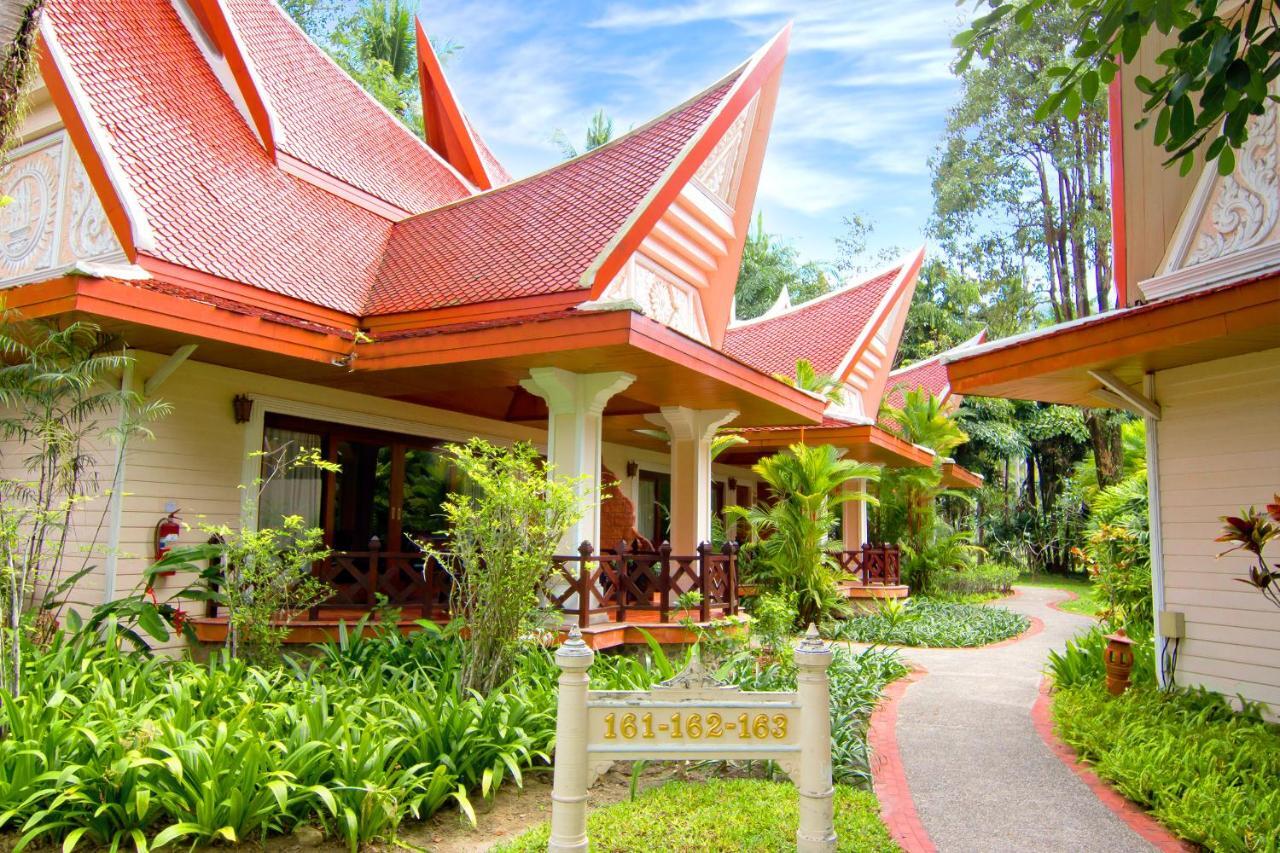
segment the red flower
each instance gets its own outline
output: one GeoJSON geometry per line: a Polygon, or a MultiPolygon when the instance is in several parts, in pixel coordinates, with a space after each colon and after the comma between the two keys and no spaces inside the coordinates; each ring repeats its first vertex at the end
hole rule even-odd
{"type": "Polygon", "coordinates": [[[1280,493],[1278,493],[1273,496],[1274,503],[1269,504],[1266,506],[1266,510],[1273,520],[1280,523],[1280,493]]]}

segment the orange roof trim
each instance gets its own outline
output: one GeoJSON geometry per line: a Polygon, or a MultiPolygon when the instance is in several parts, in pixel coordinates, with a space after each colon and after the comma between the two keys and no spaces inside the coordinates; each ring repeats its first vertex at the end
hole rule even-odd
{"type": "Polygon", "coordinates": [[[495,181],[487,169],[471,127],[463,115],[448,83],[441,65],[419,19],[415,17],[416,45],[425,134],[428,145],[480,190],[487,190],[504,181],[495,181]]]}

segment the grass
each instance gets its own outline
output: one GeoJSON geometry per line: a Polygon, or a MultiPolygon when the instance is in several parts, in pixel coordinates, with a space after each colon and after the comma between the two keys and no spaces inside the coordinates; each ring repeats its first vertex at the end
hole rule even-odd
{"type": "Polygon", "coordinates": [[[1236,713],[1222,697],[1202,691],[1165,693],[1150,686],[1134,687],[1120,697],[1111,697],[1098,679],[1055,692],[1052,713],[1060,736],[1126,797],[1144,807],[1174,833],[1214,851],[1249,853],[1275,853],[1280,850],[1280,790],[1275,783],[1280,777],[1280,729],[1262,721],[1255,711],[1236,713]]]}
{"type": "MultiPolygon", "coordinates": [[[[798,791],[791,783],[760,780],[719,780],[704,782],[672,782],[644,792],[635,799],[589,812],[588,833],[591,849],[597,853],[645,853],[649,851],[795,851],[798,820],[798,791]]],[[[871,793],[837,785],[835,792],[835,825],[839,850],[863,853],[888,853],[899,850],[880,819],[877,802],[871,793]]],[[[545,851],[550,827],[543,822],[510,843],[495,848],[506,853],[531,853],[545,851]]]]}
{"type": "Polygon", "coordinates": [[[876,612],[847,620],[837,626],[834,633],[836,639],[884,645],[936,647],[970,647],[981,646],[1015,637],[1029,628],[1030,622],[1026,617],[1001,607],[960,604],[915,597],[903,604],[884,602],[876,612]]]}
{"type": "Polygon", "coordinates": [[[1095,618],[1104,605],[1097,597],[1097,587],[1086,577],[1063,576],[1042,574],[1034,575],[1023,574],[1017,581],[1017,585],[1057,589],[1074,593],[1079,597],[1070,601],[1061,602],[1056,606],[1065,611],[1095,618]]]}

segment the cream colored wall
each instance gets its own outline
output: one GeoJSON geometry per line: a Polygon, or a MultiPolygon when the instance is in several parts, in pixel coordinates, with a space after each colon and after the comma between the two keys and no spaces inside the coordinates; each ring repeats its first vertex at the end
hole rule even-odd
{"type": "Polygon", "coordinates": [[[1156,374],[1156,394],[1164,413],[1159,425],[1159,466],[1166,609],[1186,614],[1186,637],[1181,644],[1176,680],[1179,685],[1203,685],[1231,696],[1237,694],[1271,705],[1273,712],[1280,712],[1280,611],[1256,591],[1235,580],[1246,575],[1250,562],[1239,555],[1214,558],[1225,546],[1214,541],[1220,530],[1219,516],[1237,513],[1241,507],[1268,502],[1280,487],[1280,350],[1208,362],[1156,374]]]}

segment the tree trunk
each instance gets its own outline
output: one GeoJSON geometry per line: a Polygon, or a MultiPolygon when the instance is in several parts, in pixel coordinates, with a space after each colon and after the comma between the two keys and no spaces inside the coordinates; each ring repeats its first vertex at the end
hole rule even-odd
{"type": "Polygon", "coordinates": [[[1089,431],[1094,454],[1097,482],[1101,489],[1118,483],[1123,477],[1124,449],[1120,419],[1109,411],[1096,409],[1086,409],[1084,412],[1086,425],[1089,431]]]}

